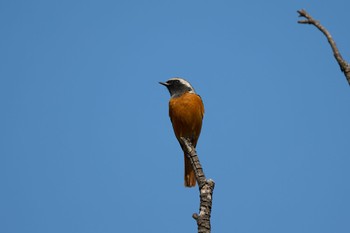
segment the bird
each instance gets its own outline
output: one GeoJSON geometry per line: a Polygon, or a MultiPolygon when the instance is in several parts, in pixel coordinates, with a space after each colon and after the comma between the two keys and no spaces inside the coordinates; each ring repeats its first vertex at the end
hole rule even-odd
{"type": "MultiPolygon", "coordinates": [[[[199,136],[200,136],[204,114],[204,106],[201,97],[197,94],[192,86],[189,82],[182,78],[176,77],[171,78],[165,82],[159,82],[160,84],[165,86],[168,90],[170,94],[169,107],[169,115],[173,128],[176,137],[182,147],[180,140],[181,136],[182,137],[189,139],[192,145],[196,147],[199,136]]],[[[196,184],[196,180],[195,173],[189,159],[184,152],[184,183],[185,187],[194,187],[196,184]]]]}

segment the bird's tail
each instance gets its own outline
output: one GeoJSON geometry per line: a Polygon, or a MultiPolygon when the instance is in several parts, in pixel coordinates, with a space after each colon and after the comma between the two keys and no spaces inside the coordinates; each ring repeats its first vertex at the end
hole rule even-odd
{"type": "Polygon", "coordinates": [[[191,164],[191,162],[189,158],[188,158],[185,153],[184,158],[185,170],[184,179],[184,183],[185,187],[192,187],[196,185],[196,180],[195,173],[191,164]]]}

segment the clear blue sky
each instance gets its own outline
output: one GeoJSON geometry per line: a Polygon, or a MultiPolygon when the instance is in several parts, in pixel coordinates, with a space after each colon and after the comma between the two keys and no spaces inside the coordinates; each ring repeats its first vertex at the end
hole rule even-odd
{"type": "Polygon", "coordinates": [[[183,155],[172,131],[168,113],[168,91],[158,83],[176,75],[188,79],[203,98],[206,109],[202,133],[197,149],[207,177],[216,180],[212,217],[213,232],[256,233],[350,233],[350,89],[333,57],[326,39],[313,26],[297,24],[297,9],[305,8],[330,30],[345,58],[350,59],[349,0],[321,1],[201,1],[0,1],[0,18],[0,233],[39,233],[196,232],[196,223],[190,216],[199,209],[198,189],[183,188],[183,155]]]}

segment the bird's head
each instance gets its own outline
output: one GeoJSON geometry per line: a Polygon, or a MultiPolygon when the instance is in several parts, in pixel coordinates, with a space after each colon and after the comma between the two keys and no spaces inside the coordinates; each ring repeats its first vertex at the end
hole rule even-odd
{"type": "Polygon", "coordinates": [[[172,78],[168,80],[165,82],[158,82],[162,85],[166,86],[172,98],[181,96],[183,94],[187,92],[191,93],[195,93],[195,91],[194,89],[189,82],[181,78],[175,77],[177,78],[172,78]]]}

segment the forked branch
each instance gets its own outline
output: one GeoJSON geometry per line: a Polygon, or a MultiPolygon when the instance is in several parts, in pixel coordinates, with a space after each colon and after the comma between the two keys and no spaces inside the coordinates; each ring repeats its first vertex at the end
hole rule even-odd
{"type": "Polygon", "coordinates": [[[299,17],[302,17],[306,19],[300,20],[299,19],[298,23],[303,24],[311,24],[313,25],[321,31],[326,37],[332,49],[333,53],[334,56],[339,65],[341,70],[344,74],[347,80],[349,85],[350,85],[350,66],[342,57],[338,49],[334,40],[326,28],[322,26],[318,20],[313,19],[311,15],[306,12],[307,11],[303,9],[296,11],[299,13],[299,17]]]}

